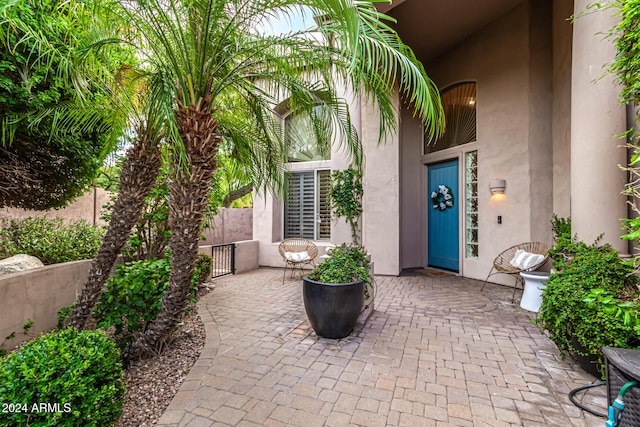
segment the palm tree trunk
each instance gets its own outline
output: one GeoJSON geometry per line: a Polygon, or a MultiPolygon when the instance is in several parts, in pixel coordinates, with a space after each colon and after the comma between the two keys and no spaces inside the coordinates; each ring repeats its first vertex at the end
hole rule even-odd
{"type": "Polygon", "coordinates": [[[87,282],[70,316],[66,321],[66,325],[81,329],[85,328],[90,314],[98,299],[103,286],[108,277],[120,251],[126,243],[134,225],[140,220],[146,197],[154,186],[161,166],[161,159],[159,151],[154,139],[145,134],[144,130],[140,129],[135,143],[128,151],[122,167],[118,196],[114,206],[107,230],[97,255],[92,264],[87,282]]]}
{"type": "Polygon", "coordinates": [[[172,233],[169,244],[171,250],[169,287],[163,298],[161,307],[156,318],[149,325],[143,335],[137,336],[135,341],[124,350],[123,357],[128,362],[147,354],[170,335],[181,318],[187,305],[188,294],[197,258],[199,237],[205,209],[209,202],[208,196],[211,188],[212,178],[217,166],[216,158],[220,137],[218,133],[218,122],[211,115],[209,98],[201,98],[196,106],[184,107],[180,102],[175,112],[179,133],[183,141],[187,158],[187,167],[178,166],[174,179],[170,186],[170,224],[172,233]]]}

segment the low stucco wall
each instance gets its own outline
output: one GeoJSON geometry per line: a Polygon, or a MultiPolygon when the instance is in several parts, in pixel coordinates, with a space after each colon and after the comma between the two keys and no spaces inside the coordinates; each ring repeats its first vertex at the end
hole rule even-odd
{"type": "Polygon", "coordinates": [[[12,333],[16,333],[15,339],[7,341],[3,347],[12,348],[30,337],[25,337],[23,333],[23,324],[29,319],[35,321],[28,335],[38,334],[55,327],[57,323],[57,309],[70,305],[80,293],[88,275],[92,260],[84,260],[47,266],[36,269],[0,276],[0,335],[3,339],[12,333]]]}
{"type": "Polygon", "coordinates": [[[236,274],[238,274],[256,269],[259,267],[259,241],[255,240],[236,241],[236,251],[235,260],[236,274]]]}
{"type": "MultiPolygon", "coordinates": [[[[84,260],[72,262],[56,264],[26,271],[0,276],[0,337],[5,338],[15,331],[15,338],[4,343],[3,348],[11,349],[30,337],[49,330],[56,327],[58,318],[57,312],[60,308],[70,305],[80,294],[88,276],[92,260],[84,260]],[[27,337],[23,333],[23,325],[28,319],[32,319],[34,323],[27,337]]],[[[236,241],[236,274],[238,274],[258,268],[258,256],[259,242],[255,240],[236,241]]],[[[211,245],[199,246],[199,252],[211,255],[211,245]]]]}

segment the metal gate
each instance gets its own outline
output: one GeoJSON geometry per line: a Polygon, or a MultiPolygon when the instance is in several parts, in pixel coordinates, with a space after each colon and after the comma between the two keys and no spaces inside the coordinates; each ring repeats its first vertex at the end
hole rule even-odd
{"type": "Polygon", "coordinates": [[[235,250],[236,246],[233,242],[228,244],[223,244],[213,245],[211,249],[212,265],[212,279],[218,277],[235,274],[235,250]]]}

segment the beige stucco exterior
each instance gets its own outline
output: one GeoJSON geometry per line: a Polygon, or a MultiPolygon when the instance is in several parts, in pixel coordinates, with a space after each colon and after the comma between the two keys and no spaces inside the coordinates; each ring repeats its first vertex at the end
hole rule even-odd
{"type": "MultiPolygon", "coordinates": [[[[614,52],[612,42],[601,35],[616,22],[610,11],[580,17],[574,24],[569,17],[583,11],[589,0],[499,0],[486,9],[478,3],[464,0],[464,5],[476,11],[477,18],[462,17],[457,12],[460,6],[433,0],[407,0],[394,3],[385,9],[398,20],[396,27],[403,39],[409,43],[425,66],[427,72],[441,90],[460,82],[475,82],[477,86],[477,141],[423,156],[423,128],[407,106],[399,107],[398,132],[388,135],[386,143],[377,147],[378,119],[375,107],[350,98],[359,113],[357,127],[365,151],[363,241],[376,263],[376,274],[398,275],[405,268],[428,267],[428,214],[433,183],[427,181],[427,165],[457,158],[459,167],[459,275],[485,280],[496,254],[516,244],[535,240],[552,244],[550,221],[553,214],[574,219],[574,231],[586,242],[605,232],[605,240],[623,253],[628,251],[627,244],[620,240],[620,219],[628,216],[624,198],[619,194],[624,184],[624,175],[617,166],[625,162],[625,153],[615,135],[626,129],[625,110],[617,104],[618,89],[609,77],[601,78],[614,52]],[[465,238],[464,162],[466,152],[478,152],[478,179],[479,257],[466,257],[465,238]],[[490,196],[489,181],[503,178],[507,183],[504,196],[490,196]],[[439,35],[436,29],[446,35],[447,40],[431,40],[439,35]]],[[[256,214],[253,237],[261,241],[259,264],[281,266],[282,262],[274,251],[282,238],[282,204],[267,196],[256,214]]],[[[344,228],[336,227],[331,240],[337,244],[348,235],[344,228]]],[[[513,285],[513,278],[492,276],[496,282],[513,285]]],[[[328,166],[341,169],[339,158],[333,157],[328,166]]]]}
{"type": "MultiPolygon", "coordinates": [[[[105,212],[103,207],[111,202],[112,193],[100,188],[92,188],[90,191],[79,197],[64,208],[41,211],[26,210],[14,208],[0,208],[0,217],[13,218],[38,217],[61,218],[66,221],[77,220],[83,220],[88,223],[100,226],[108,225],[101,217],[105,212]]],[[[203,231],[203,239],[199,244],[206,245],[228,243],[253,239],[253,210],[249,208],[219,208],[217,214],[211,218],[210,226],[203,231]]]]}
{"type": "MultiPolygon", "coordinates": [[[[617,166],[626,164],[626,151],[618,146],[623,142],[615,135],[620,135],[628,128],[626,110],[618,101],[619,88],[614,82],[614,76],[606,73],[605,65],[615,57],[615,47],[612,39],[603,35],[616,24],[615,10],[606,10],[595,14],[586,14],[575,22],[573,37],[571,134],[571,196],[572,230],[583,241],[592,242],[603,232],[603,241],[610,244],[621,253],[628,253],[628,243],[619,238],[622,233],[620,219],[627,216],[626,198],[620,194],[625,182],[625,173],[617,166]]],[[[590,2],[583,0],[575,0],[576,14],[585,11],[590,2]]]]}
{"type": "MultiPolygon", "coordinates": [[[[432,190],[426,180],[425,165],[449,159],[458,159],[460,165],[464,165],[464,153],[478,149],[479,165],[479,231],[480,253],[478,258],[465,258],[463,234],[460,241],[461,275],[484,280],[496,254],[517,243],[534,240],[550,242],[549,220],[553,211],[552,80],[552,56],[551,11],[540,2],[525,2],[425,66],[428,73],[441,89],[459,82],[472,81],[477,83],[477,142],[422,156],[422,136],[417,130],[418,124],[405,113],[403,120],[403,136],[401,144],[403,154],[403,268],[426,266],[425,234],[427,195],[432,190]],[[489,180],[506,179],[507,190],[504,198],[490,197],[489,180]],[[496,223],[499,214],[502,218],[502,224],[496,223]]],[[[464,216],[462,211],[459,222],[463,223],[464,216]]],[[[460,170],[460,183],[464,176],[460,170]]]]}

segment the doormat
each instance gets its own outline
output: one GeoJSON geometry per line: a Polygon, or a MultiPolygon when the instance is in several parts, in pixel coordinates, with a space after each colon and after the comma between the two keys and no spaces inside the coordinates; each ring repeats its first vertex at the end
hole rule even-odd
{"type": "Polygon", "coordinates": [[[447,277],[456,276],[456,274],[454,273],[444,271],[435,269],[429,269],[416,269],[413,271],[423,274],[435,277],[447,277]]]}

